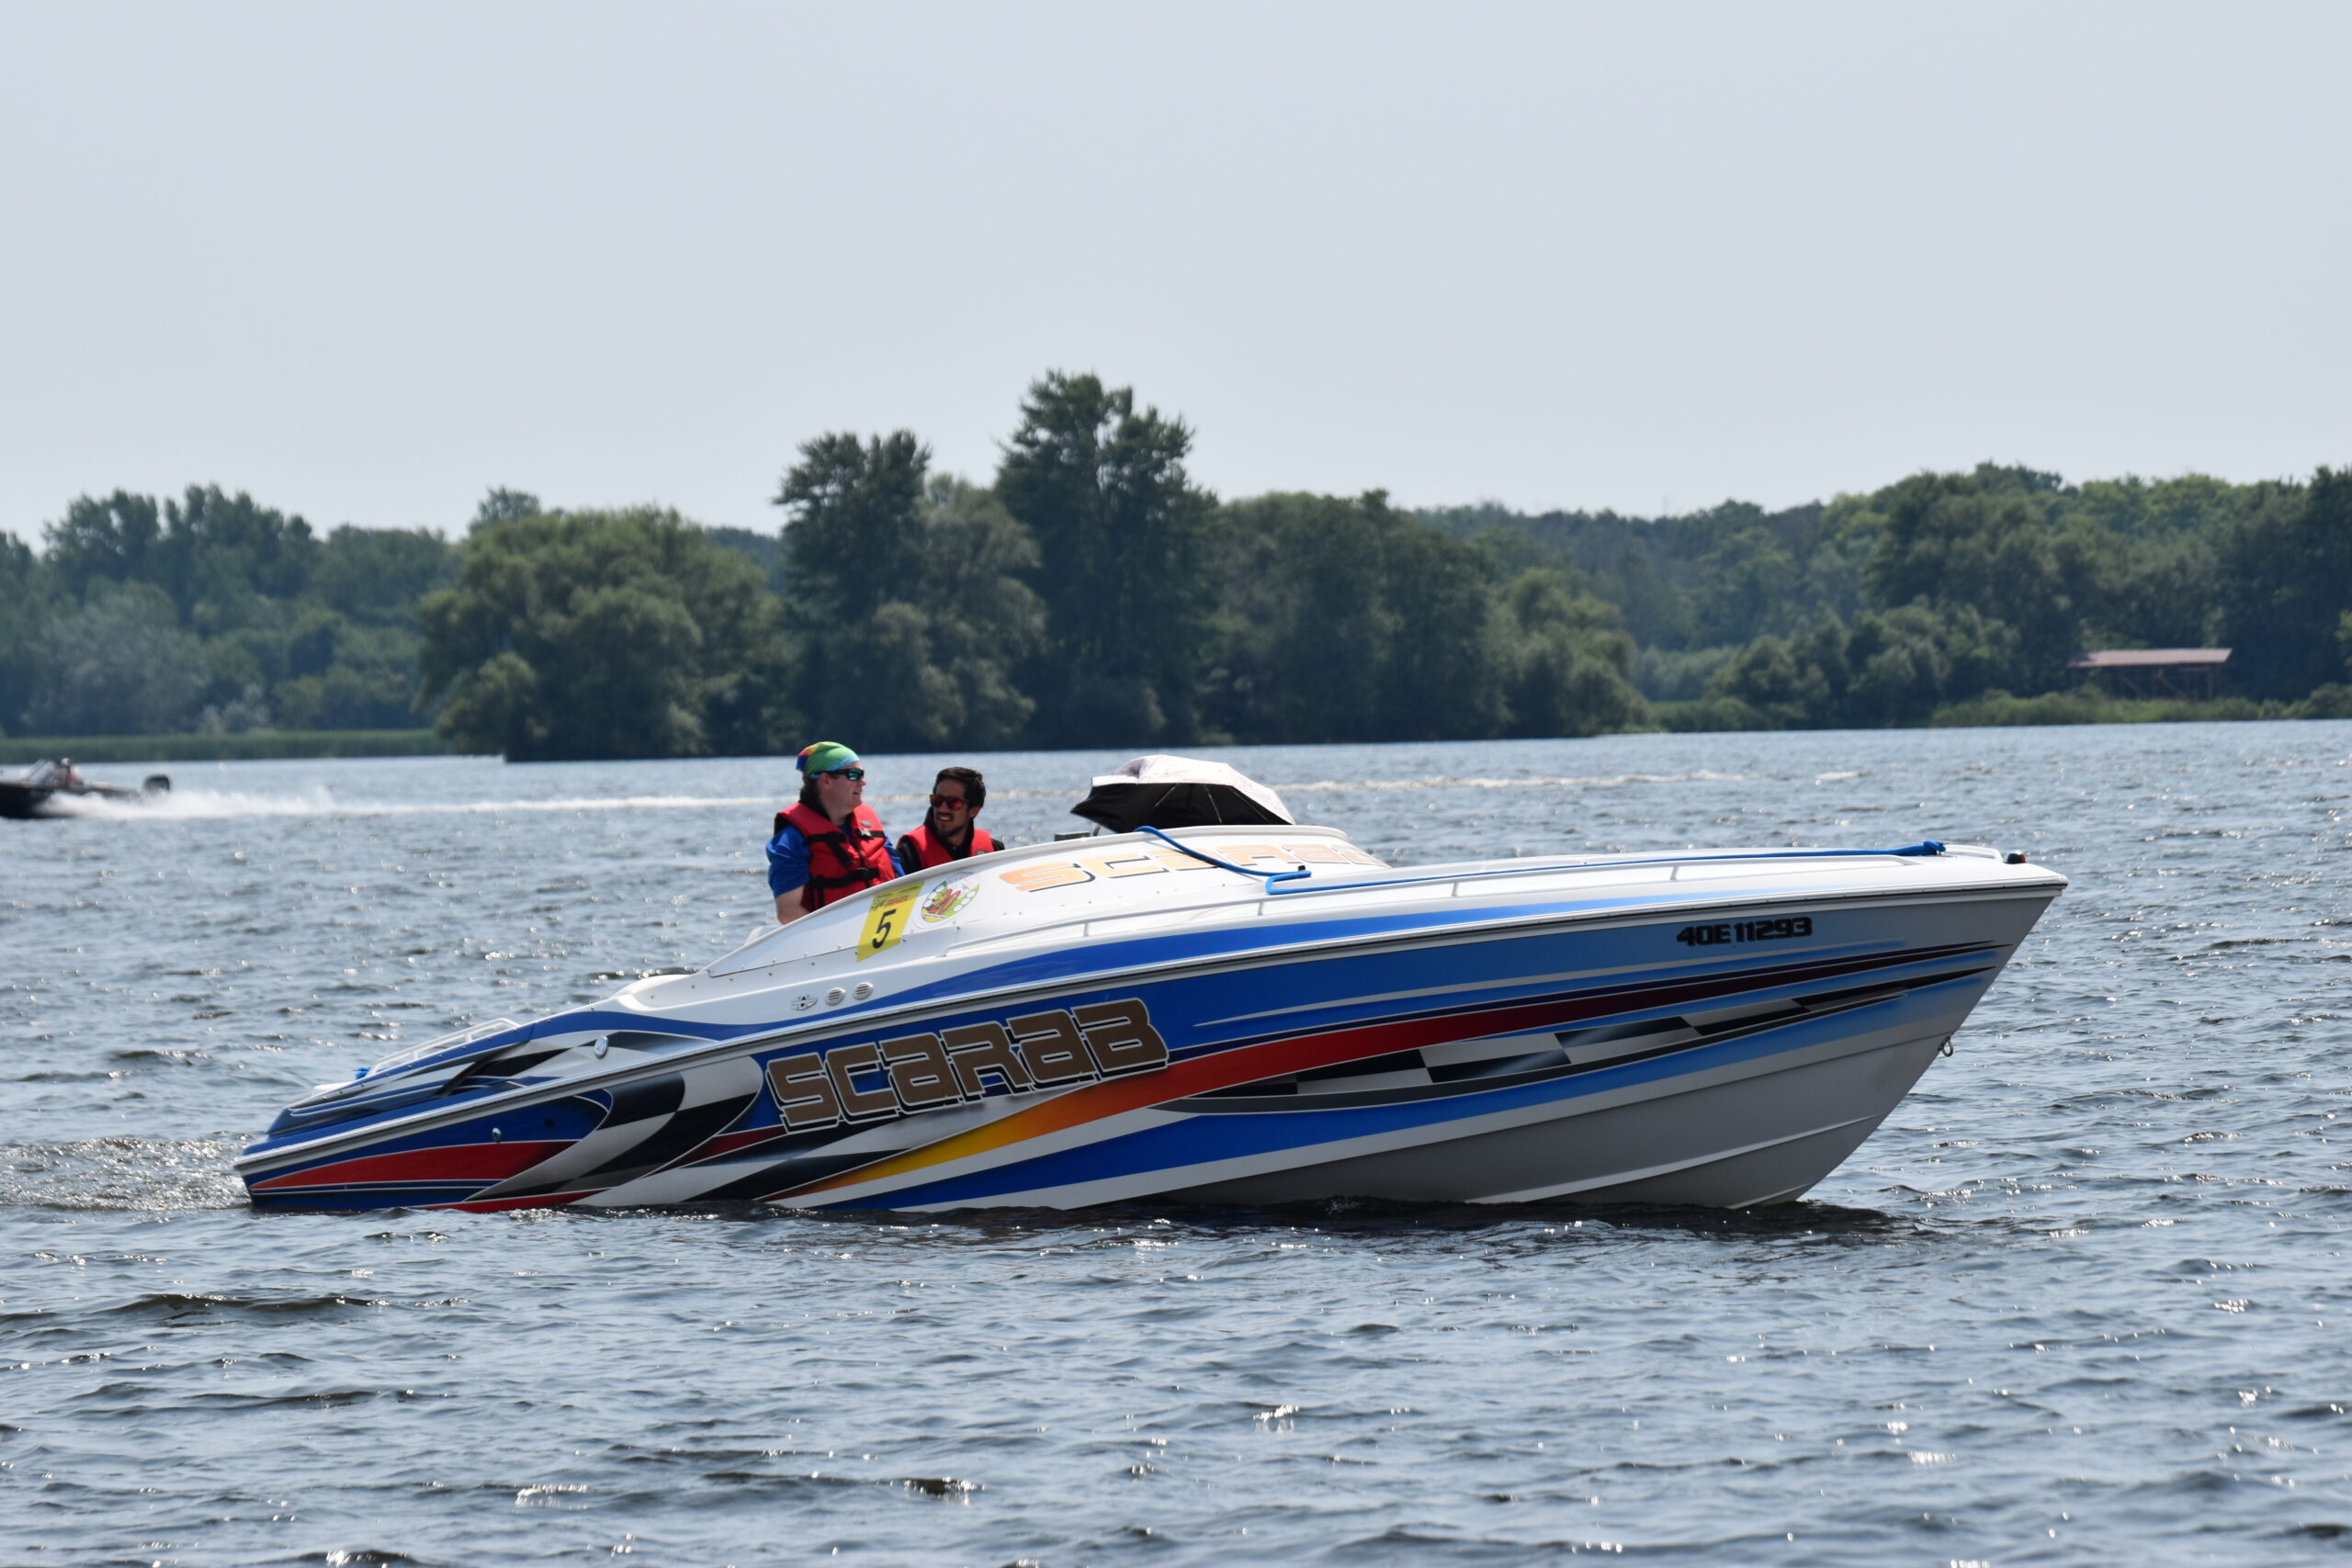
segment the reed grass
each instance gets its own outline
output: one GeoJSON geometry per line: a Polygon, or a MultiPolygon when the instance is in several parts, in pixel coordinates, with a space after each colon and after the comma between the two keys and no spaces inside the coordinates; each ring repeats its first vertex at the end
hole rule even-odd
{"type": "Polygon", "coordinates": [[[100,763],[439,755],[452,753],[457,748],[429,728],[381,730],[262,731],[217,734],[127,735],[92,737],[0,737],[0,765],[20,766],[39,760],[70,756],[81,762],[100,763]]]}

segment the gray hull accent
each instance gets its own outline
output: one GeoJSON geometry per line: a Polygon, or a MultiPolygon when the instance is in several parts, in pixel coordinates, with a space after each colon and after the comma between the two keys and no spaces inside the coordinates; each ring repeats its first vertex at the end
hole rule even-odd
{"type": "Polygon", "coordinates": [[[1948,1031],[1638,1101],[1568,1113],[1532,1124],[1189,1189],[1166,1195],[1176,1200],[1247,1205],[1312,1201],[1338,1195],[1415,1201],[1510,1202],[1541,1201],[1747,1208],[1795,1200],[1843,1162],[1916,1083],[1950,1033],[1948,1031]]]}

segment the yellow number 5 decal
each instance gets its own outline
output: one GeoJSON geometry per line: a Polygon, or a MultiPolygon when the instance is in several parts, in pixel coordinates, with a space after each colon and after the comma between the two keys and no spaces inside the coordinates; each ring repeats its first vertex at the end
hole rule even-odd
{"type": "Polygon", "coordinates": [[[912,905],[922,888],[919,882],[906,881],[887,885],[872,894],[870,910],[858,943],[856,956],[859,961],[881,953],[903,938],[912,905]]]}

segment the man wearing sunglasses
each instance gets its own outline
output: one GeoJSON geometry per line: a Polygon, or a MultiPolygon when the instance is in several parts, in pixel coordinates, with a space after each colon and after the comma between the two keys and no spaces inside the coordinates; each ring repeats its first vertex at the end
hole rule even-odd
{"type": "Polygon", "coordinates": [[[865,773],[855,753],[840,743],[820,740],[800,751],[797,766],[803,776],[799,802],[776,815],[767,851],[770,881],[778,923],[788,923],[822,907],[901,874],[880,820],[863,803],[865,773]]]}
{"type": "Polygon", "coordinates": [[[982,774],[966,767],[947,767],[938,772],[923,825],[899,840],[896,858],[908,874],[998,850],[1001,846],[976,824],[975,818],[985,803],[986,790],[982,774]]]}

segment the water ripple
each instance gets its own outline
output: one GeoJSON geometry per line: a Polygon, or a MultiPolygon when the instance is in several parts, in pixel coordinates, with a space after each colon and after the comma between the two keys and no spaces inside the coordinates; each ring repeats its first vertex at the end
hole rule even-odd
{"type": "MultiPolygon", "coordinates": [[[[1687,738],[1220,752],[1397,863],[1540,852],[1940,838],[2022,849],[2075,877],[1965,1032],[1887,1124],[1804,1203],[1760,1213],[1336,1203],[1268,1212],[1161,1208],[898,1220],[758,1211],[258,1216],[244,1205],[228,1161],[290,1093],[452,1027],[589,999],[645,969],[707,958],[764,917],[759,840],[786,771],[771,761],[510,768],[474,758],[182,768],[171,811],[6,828],[0,1067],[11,1114],[0,1162],[0,1561],[432,1564],[622,1554],[665,1562],[1519,1562],[1585,1553],[1714,1564],[2333,1561],[2352,1546],[2346,1230],[2352,1230],[2352,725],[2308,725],[1687,738]]],[[[1046,836],[1107,754],[989,757],[990,827],[1017,842],[1046,836]]],[[[894,826],[940,759],[869,760],[894,826]]]]}

